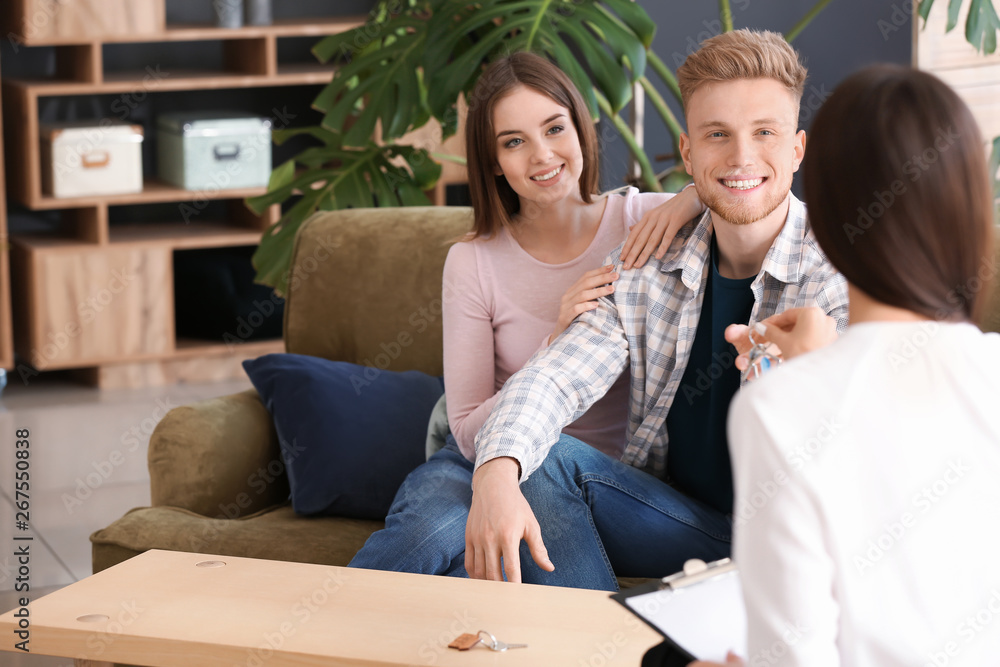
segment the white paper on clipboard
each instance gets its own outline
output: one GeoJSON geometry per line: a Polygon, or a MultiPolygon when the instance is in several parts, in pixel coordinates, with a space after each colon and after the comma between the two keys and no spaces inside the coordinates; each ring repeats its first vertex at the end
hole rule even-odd
{"type": "Polygon", "coordinates": [[[649,593],[628,597],[625,601],[627,606],[679,646],[697,659],[724,662],[729,649],[745,657],[747,644],[747,622],[738,572],[734,570],[688,586],[675,589],[667,588],[649,593]]]}

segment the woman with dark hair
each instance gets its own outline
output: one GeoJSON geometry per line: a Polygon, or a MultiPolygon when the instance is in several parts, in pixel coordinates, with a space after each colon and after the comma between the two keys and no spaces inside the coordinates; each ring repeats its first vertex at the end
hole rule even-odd
{"type": "Polygon", "coordinates": [[[748,664],[758,664],[766,653],[782,665],[983,665],[1000,663],[1000,353],[1000,336],[976,328],[995,275],[993,200],[983,142],[969,109],[947,85],[928,73],[885,64],[866,68],[845,80],[816,115],[804,164],[805,194],[813,230],[826,255],[848,281],[850,326],[839,340],[815,310],[790,311],[765,322],[765,336],[789,357],[820,346],[768,373],[741,392],[731,406],[729,430],[736,490],[734,557],[740,569],[748,618],[748,664]]]}
{"type": "MultiPolygon", "coordinates": [[[[643,263],[653,250],[661,257],[678,229],[704,209],[693,188],[674,199],[668,194],[639,194],[635,189],[598,196],[598,149],[596,132],[582,97],[568,77],[544,57],[518,52],[493,63],[481,76],[470,101],[466,127],[467,162],[475,225],[469,235],[450,249],[444,270],[443,326],[445,388],[450,434],[447,445],[411,474],[397,493],[383,531],[376,532],[351,562],[353,567],[465,576],[465,529],[470,504],[475,435],[491,411],[500,387],[537,351],[547,346],[580,313],[595,307],[595,299],[611,293],[617,274],[600,264],[631,232],[623,255],[625,268],[643,263]]],[[[623,377],[600,401],[564,431],[612,456],[619,458],[625,444],[629,380],[623,377]]]]}

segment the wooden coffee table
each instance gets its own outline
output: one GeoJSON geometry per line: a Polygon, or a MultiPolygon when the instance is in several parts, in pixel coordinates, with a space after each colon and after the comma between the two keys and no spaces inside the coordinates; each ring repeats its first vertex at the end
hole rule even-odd
{"type": "MultiPolygon", "coordinates": [[[[116,662],[154,666],[236,665],[250,667],[298,665],[346,665],[569,666],[639,665],[645,651],[663,639],[604,592],[499,583],[222,556],[153,550],[36,600],[30,604],[30,652],[75,658],[79,666],[116,662]],[[480,646],[461,652],[446,647],[459,633],[476,633],[483,628],[507,643],[527,643],[528,647],[497,653],[480,646]]],[[[15,651],[17,621],[13,610],[0,616],[0,650],[15,651]]]]}

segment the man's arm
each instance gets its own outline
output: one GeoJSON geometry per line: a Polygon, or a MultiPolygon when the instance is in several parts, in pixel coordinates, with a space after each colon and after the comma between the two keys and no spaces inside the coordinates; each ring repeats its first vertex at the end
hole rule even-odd
{"type": "Polygon", "coordinates": [[[578,418],[608,391],[627,366],[629,357],[627,339],[612,295],[598,300],[596,309],[583,313],[547,347],[535,354],[520,371],[511,376],[501,390],[496,404],[476,437],[477,469],[489,461],[499,457],[511,457],[519,461],[522,482],[540,465],[563,428],[578,418]]]}
{"type": "Polygon", "coordinates": [[[498,580],[521,582],[518,548],[522,539],[526,541],[537,564],[548,572],[554,568],[547,555],[537,521],[518,487],[542,462],[563,429],[606,393],[628,363],[627,340],[612,298],[601,298],[597,309],[582,314],[548,347],[538,353],[504,385],[494,409],[476,438],[477,466],[473,479],[473,498],[466,530],[466,568],[471,578],[498,580]]]}

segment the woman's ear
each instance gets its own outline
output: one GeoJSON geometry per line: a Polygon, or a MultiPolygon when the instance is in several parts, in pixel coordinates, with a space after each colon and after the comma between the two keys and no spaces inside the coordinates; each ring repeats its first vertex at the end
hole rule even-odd
{"type": "Polygon", "coordinates": [[[495,166],[494,172],[496,176],[501,176],[504,174],[503,173],[502,169],[498,163],[495,166]]]}

